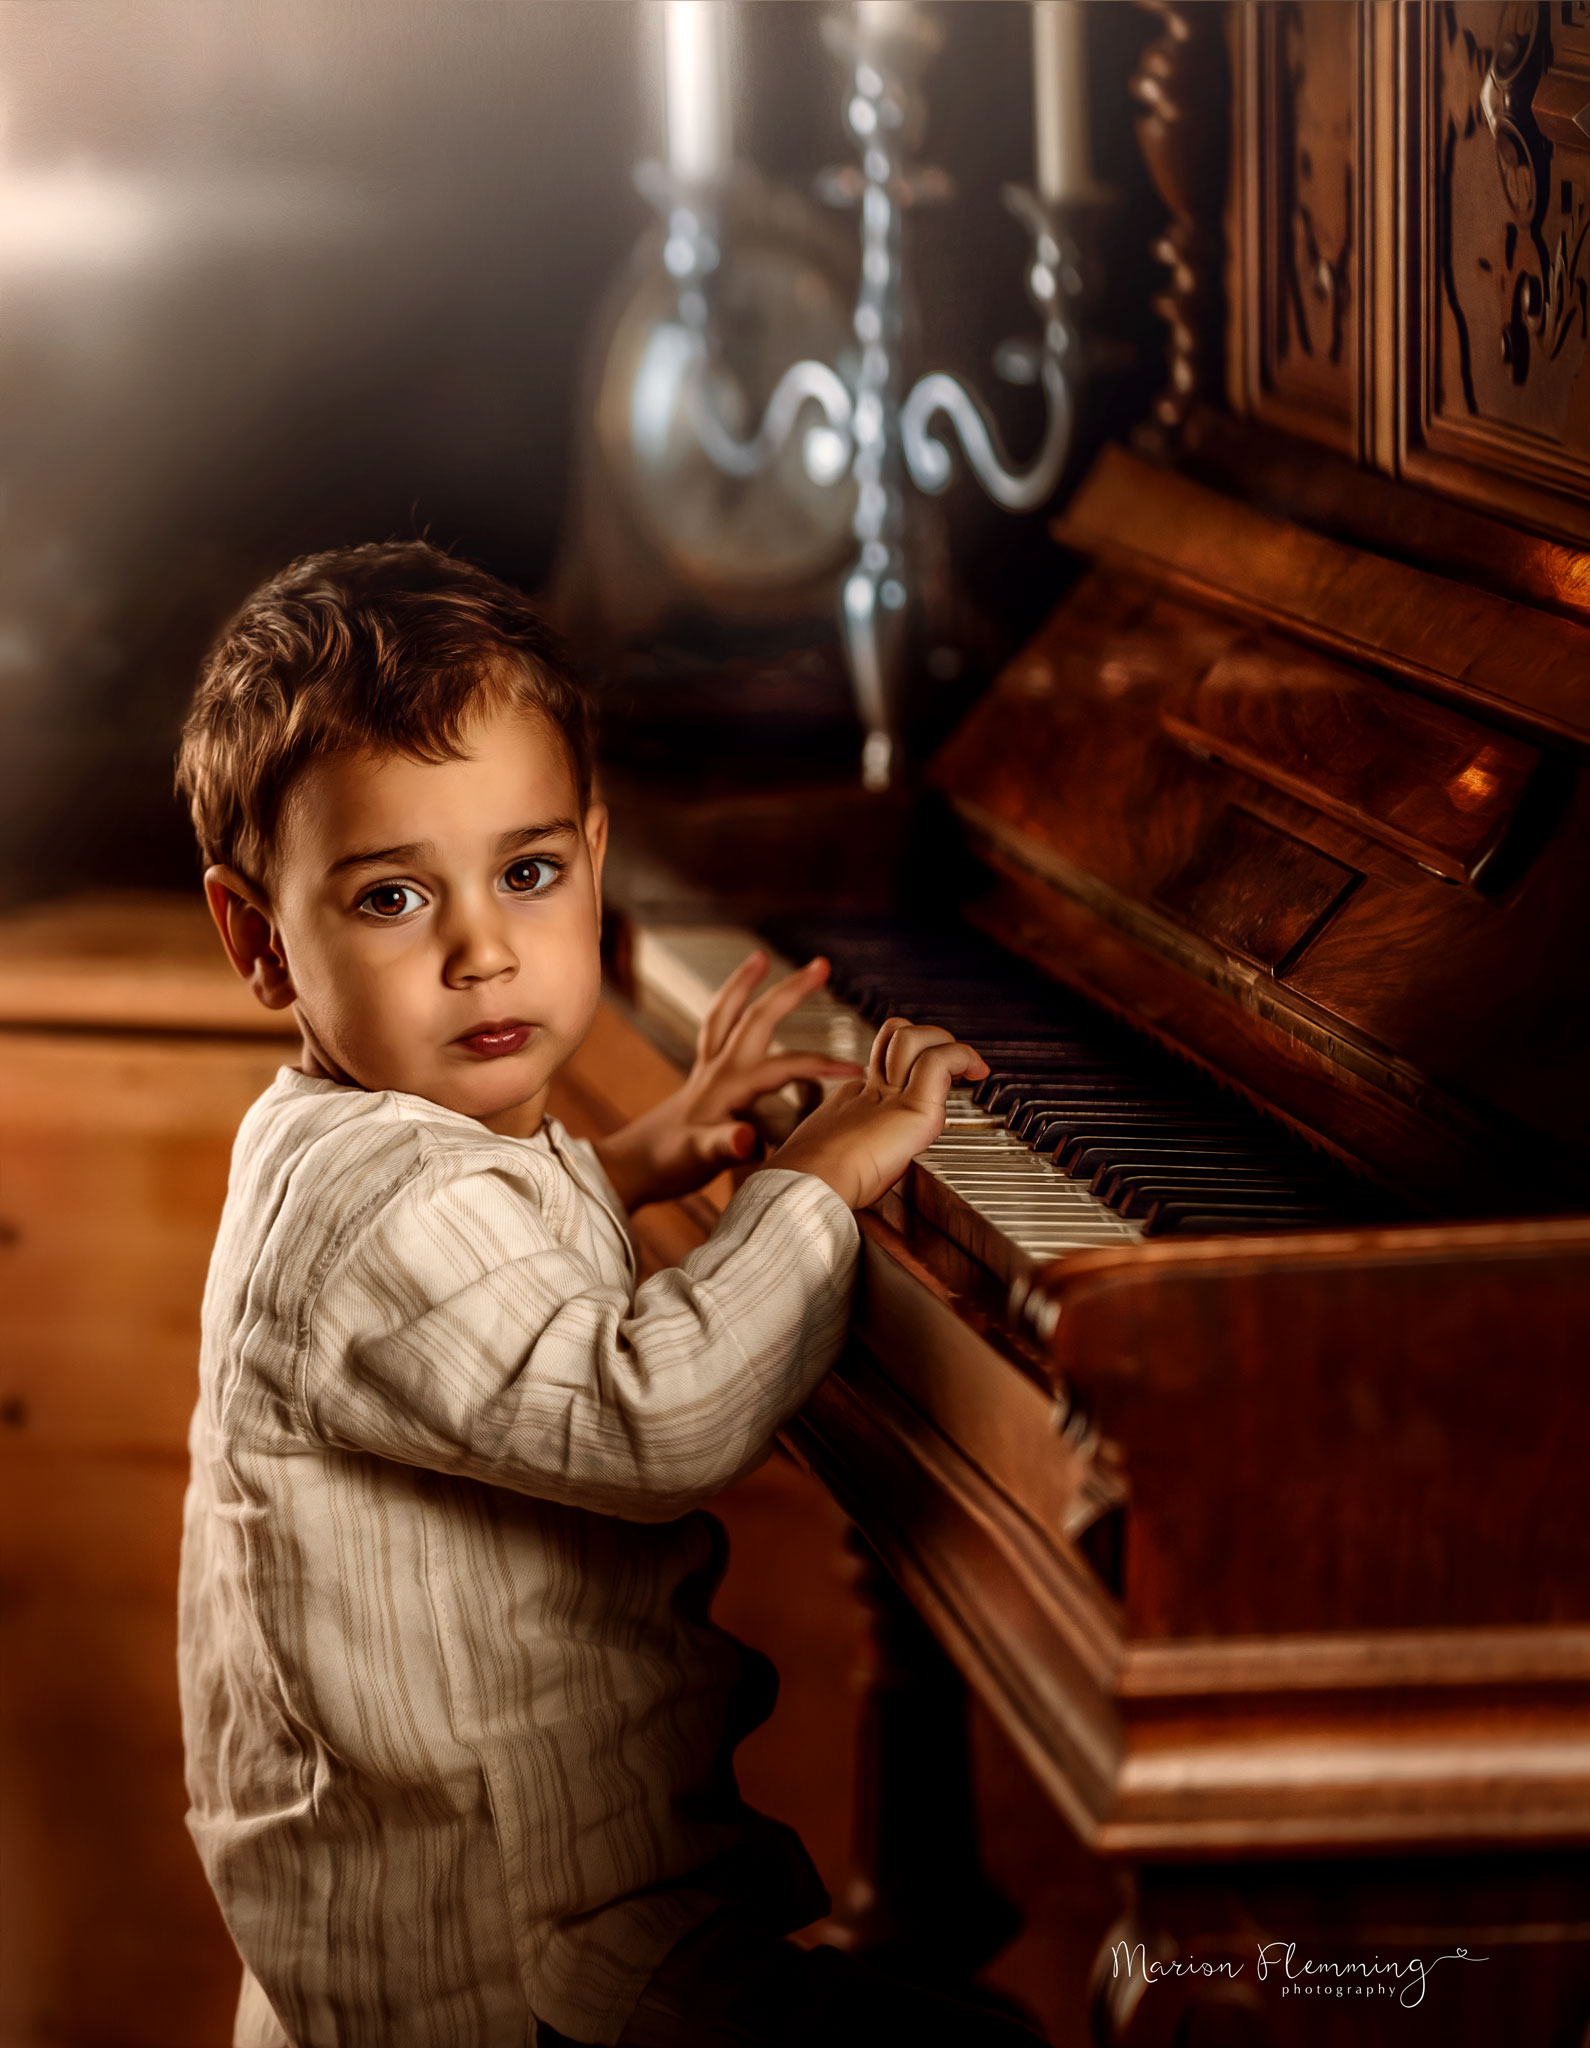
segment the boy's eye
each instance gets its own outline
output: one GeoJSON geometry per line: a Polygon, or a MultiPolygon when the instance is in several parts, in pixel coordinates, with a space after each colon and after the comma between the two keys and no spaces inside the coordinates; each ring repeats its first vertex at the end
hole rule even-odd
{"type": "Polygon", "coordinates": [[[542,857],[529,857],[515,862],[504,872],[503,884],[511,893],[528,894],[538,893],[549,887],[561,871],[561,863],[542,857]]]}
{"type": "Polygon", "coordinates": [[[400,917],[422,906],[425,900],[418,890],[410,885],[392,883],[379,885],[369,891],[360,899],[359,908],[383,919],[390,920],[400,917]]]}

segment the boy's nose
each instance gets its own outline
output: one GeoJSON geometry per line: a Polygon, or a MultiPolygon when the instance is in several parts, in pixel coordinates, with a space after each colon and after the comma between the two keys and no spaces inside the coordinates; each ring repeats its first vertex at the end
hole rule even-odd
{"type": "Polygon", "coordinates": [[[443,977],[449,986],[461,988],[516,972],[518,961],[501,918],[483,906],[473,910],[458,910],[449,933],[443,977]]]}

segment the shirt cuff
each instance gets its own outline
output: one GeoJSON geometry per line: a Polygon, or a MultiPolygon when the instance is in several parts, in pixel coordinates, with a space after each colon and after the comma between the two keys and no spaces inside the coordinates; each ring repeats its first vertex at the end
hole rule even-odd
{"type": "Polygon", "coordinates": [[[827,1183],[816,1176],[790,1168],[769,1166],[758,1168],[746,1178],[725,1209],[718,1228],[747,1232],[761,1216],[779,1206],[809,1242],[821,1246],[830,1272],[852,1268],[859,1246],[859,1228],[849,1207],[827,1183]]]}

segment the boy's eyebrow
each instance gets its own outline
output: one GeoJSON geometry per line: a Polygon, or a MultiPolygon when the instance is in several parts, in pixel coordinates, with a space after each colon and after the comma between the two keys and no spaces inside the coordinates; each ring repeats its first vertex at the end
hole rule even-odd
{"type": "MultiPolygon", "coordinates": [[[[381,849],[359,850],[345,855],[333,862],[327,872],[331,875],[364,866],[403,864],[416,859],[428,851],[427,843],[411,842],[381,849]]],[[[572,819],[558,818],[547,822],[532,824],[511,830],[501,835],[498,843],[501,850],[530,841],[559,836],[571,836],[578,830],[572,819]]]]}
{"type": "Polygon", "coordinates": [[[343,856],[331,864],[326,873],[333,874],[361,866],[399,864],[412,860],[425,850],[422,843],[414,842],[386,848],[356,851],[343,856]]]}
{"type": "Polygon", "coordinates": [[[559,836],[574,836],[578,829],[576,822],[567,818],[556,818],[546,823],[529,825],[503,834],[499,841],[499,847],[504,850],[511,846],[530,840],[559,836]]]}

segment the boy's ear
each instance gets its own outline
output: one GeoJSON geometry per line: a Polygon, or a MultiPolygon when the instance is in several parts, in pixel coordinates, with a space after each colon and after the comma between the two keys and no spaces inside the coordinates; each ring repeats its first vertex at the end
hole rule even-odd
{"type": "Polygon", "coordinates": [[[608,833],[608,809],[601,801],[593,801],[588,809],[583,823],[593,871],[599,932],[602,907],[601,885],[608,833]]]}
{"type": "Polygon", "coordinates": [[[204,888],[211,913],[232,966],[268,1011],[288,1008],[297,998],[276,936],[267,899],[252,883],[228,866],[210,866],[204,877],[204,888]]]}

